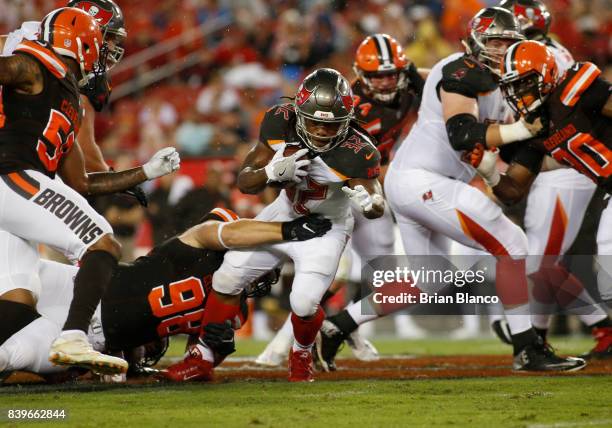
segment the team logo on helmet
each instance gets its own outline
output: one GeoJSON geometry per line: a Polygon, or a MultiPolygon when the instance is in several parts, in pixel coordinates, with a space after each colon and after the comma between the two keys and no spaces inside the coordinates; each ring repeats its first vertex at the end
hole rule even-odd
{"type": "Polygon", "coordinates": [[[82,9],[93,17],[98,21],[99,25],[104,26],[109,23],[113,16],[113,11],[101,8],[99,6],[86,1],[80,3],[75,7],[82,9]]]}

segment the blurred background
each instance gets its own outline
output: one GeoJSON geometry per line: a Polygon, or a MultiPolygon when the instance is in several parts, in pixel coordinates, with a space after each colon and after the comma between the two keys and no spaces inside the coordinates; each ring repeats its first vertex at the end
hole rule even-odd
{"type": "MultiPolygon", "coordinates": [[[[149,209],[144,209],[133,200],[120,195],[97,200],[97,208],[107,217],[124,246],[124,261],[145,253],[154,245],[194,224],[206,212],[216,206],[230,207],[242,217],[253,217],[275,196],[272,190],[259,196],[243,195],[234,186],[236,172],[249,149],[256,142],[263,113],[282,96],[293,96],[299,82],[312,69],[323,66],[335,68],[350,78],[354,77],[351,67],[358,44],[369,34],[383,32],[390,34],[404,46],[407,56],[419,67],[430,67],[443,57],[461,49],[460,40],[464,36],[468,21],[480,8],[498,4],[490,0],[372,0],[366,1],[320,0],[116,0],[124,12],[128,34],[125,57],[111,72],[113,91],[110,106],[96,116],[96,139],[109,163],[119,170],[145,161],[162,146],[173,145],[180,151],[183,161],[180,172],[148,184],[145,189],[150,199],[149,209]]],[[[579,60],[591,60],[602,69],[609,80],[612,76],[612,8],[609,0],[548,0],[547,5],[553,17],[551,32],[579,60]]],[[[64,0],[0,0],[0,35],[19,28],[23,21],[39,20],[51,10],[66,5],[64,0]]],[[[275,297],[257,303],[269,315],[261,317],[252,333],[265,339],[287,311],[286,285],[277,289],[275,297]]],[[[342,292],[333,305],[342,306],[347,298],[342,292]]]]}

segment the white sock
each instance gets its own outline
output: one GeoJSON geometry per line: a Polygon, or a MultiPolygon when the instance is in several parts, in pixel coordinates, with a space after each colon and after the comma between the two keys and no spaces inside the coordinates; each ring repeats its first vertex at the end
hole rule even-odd
{"type": "Polygon", "coordinates": [[[549,327],[550,315],[549,313],[539,313],[537,314],[532,314],[531,317],[531,323],[532,321],[533,326],[539,329],[548,329],[549,327]]]}
{"type": "Polygon", "coordinates": [[[346,309],[349,314],[358,326],[359,325],[376,319],[380,317],[373,311],[367,310],[368,314],[363,314],[362,305],[367,301],[367,297],[357,302],[351,303],[346,309]]]}
{"type": "Polygon", "coordinates": [[[504,310],[506,317],[506,319],[512,335],[515,335],[526,331],[532,328],[531,317],[529,314],[529,305],[530,304],[526,303],[510,309],[505,308],[504,310]]]}

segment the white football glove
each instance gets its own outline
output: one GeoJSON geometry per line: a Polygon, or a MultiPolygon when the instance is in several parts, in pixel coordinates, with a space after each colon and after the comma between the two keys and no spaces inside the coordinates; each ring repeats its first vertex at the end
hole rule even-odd
{"type": "Polygon", "coordinates": [[[303,177],[307,175],[307,171],[303,169],[309,165],[311,161],[307,159],[297,160],[308,153],[308,149],[302,149],[289,156],[285,157],[283,155],[285,148],[276,151],[276,152],[270,162],[265,167],[265,171],[268,178],[268,182],[280,182],[293,181],[297,183],[301,182],[303,177]]]}
{"type": "Polygon", "coordinates": [[[381,195],[376,194],[372,197],[363,185],[357,185],[352,189],[347,186],[342,187],[342,191],[346,194],[351,202],[359,206],[364,213],[370,212],[373,208],[374,203],[378,204],[382,199],[381,195]]]}
{"type": "Polygon", "coordinates": [[[490,187],[495,187],[499,183],[500,179],[500,174],[496,167],[497,161],[499,155],[499,151],[497,148],[490,150],[485,149],[483,153],[479,163],[476,167],[477,172],[490,187]]]}
{"type": "Polygon", "coordinates": [[[144,172],[148,180],[150,180],[169,174],[179,169],[180,165],[180,159],[179,154],[174,147],[166,147],[155,153],[149,161],[142,166],[144,172]]]}

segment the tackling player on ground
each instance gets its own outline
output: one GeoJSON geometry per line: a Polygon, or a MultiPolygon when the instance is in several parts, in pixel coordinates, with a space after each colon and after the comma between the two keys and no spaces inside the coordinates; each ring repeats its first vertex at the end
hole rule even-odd
{"type": "MultiPolygon", "coordinates": [[[[289,222],[264,222],[253,220],[240,220],[231,210],[216,208],[206,215],[198,225],[156,247],[147,255],[129,264],[121,264],[114,273],[90,327],[90,338],[99,350],[130,355],[135,348],[159,342],[169,336],[179,334],[198,334],[208,295],[211,290],[212,275],[220,266],[227,249],[238,249],[286,241],[303,241],[324,235],[331,227],[331,221],[315,216],[300,217],[289,222]]],[[[38,272],[42,287],[36,308],[29,308],[30,323],[19,316],[20,303],[0,300],[0,371],[26,370],[38,373],[48,373],[62,369],[50,365],[47,359],[51,342],[59,335],[72,299],[74,278],[78,271],[77,267],[42,260],[38,272]]],[[[217,363],[233,351],[233,328],[222,324],[209,325],[206,343],[214,350],[217,363]]],[[[252,295],[265,293],[270,286],[267,272],[264,279],[259,278],[247,291],[252,295]]],[[[10,237],[11,251],[29,254],[29,244],[20,238],[10,237]]],[[[30,273],[13,266],[13,276],[30,273]]],[[[7,247],[3,247],[0,258],[5,260],[7,247]]],[[[8,233],[0,230],[0,236],[8,233]]],[[[240,316],[246,318],[246,310],[240,316]]]]}

